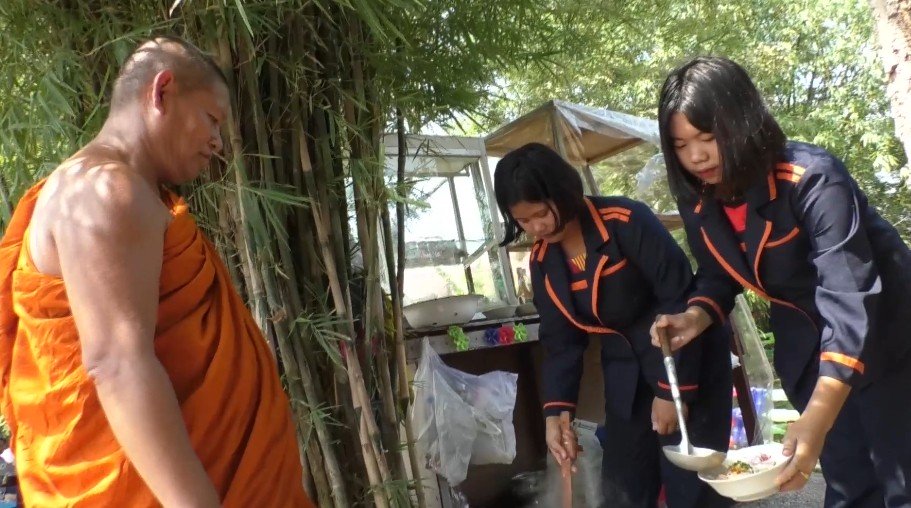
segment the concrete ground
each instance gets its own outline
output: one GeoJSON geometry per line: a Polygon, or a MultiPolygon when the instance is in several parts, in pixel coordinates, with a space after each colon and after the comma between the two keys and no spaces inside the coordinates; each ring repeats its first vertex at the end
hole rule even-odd
{"type": "Polygon", "coordinates": [[[796,492],[780,493],[765,499],[749,503],[737,504],[738,508],[763,508],[804,507],[808,508],[815,507],[822,507],[825,493],[825,482],[821,474],[817,472],[810,479],[807,485],[801,490],[796,492]]]}

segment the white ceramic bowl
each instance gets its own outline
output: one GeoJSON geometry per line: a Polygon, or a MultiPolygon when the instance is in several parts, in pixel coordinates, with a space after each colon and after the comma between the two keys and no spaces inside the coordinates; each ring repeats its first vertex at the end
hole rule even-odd
{"type": "Polygon", "coordinates": [[[459,325],[471,321],[477,312],[482,299],[482,295],[461,295],[441,298],[413,304],[403,308],[404,316],[410,326],[416,329],[439,326],[459,325]]]}
{"type": "Polygon", "coordinates": [[[782,445],[777,442],[760,445],[729,451],[723,464],[716,468],[698,473],[699,478],[707,483],[720,494],[740,502],[753,501],[767,497],[778,492],[779,488],[775,482],[777,476],[785,467],[791,458],[782,455],[782,445]],[[762,454],[770,455],[774,461],[775,465],[767,469],[751,474],[741,474],[729,479],[717,479],[718,475],[726,472],[729,466],[738,461],[742,461],[749,464],[762,454]]]}

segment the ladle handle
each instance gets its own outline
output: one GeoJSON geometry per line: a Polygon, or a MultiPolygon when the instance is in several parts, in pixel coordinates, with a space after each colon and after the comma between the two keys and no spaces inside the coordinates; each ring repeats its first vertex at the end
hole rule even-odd
{"type": "Polygon", "coordinates": [[[662,352],[665,357],[669,357],[674,356],[670,345],[670,339],[668,336],[668,331],[666,327],[661,327],[656,324],[655,328],[657,333],[662,352]]]}

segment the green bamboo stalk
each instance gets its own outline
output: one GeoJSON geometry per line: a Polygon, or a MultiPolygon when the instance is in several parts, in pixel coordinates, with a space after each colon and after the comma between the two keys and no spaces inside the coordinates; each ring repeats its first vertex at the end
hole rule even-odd
{"type": "MultiPolygon", "coordinates": [[[[265,331],[269,329],[269,323],[263,284],[253,264],[254,257],[251,246],[246,234],[247,223],[243,208],[237,201],[237,197],[225,194],[227,206],[235,225],[234,230],[242,263],[242,268],[248,292],[248,300],[251,305],[254,318],[261,330],[265,331]]],[[[232,110],[230,121],[226,122],[226,128],[228,132],[228,143],[225,148],[231,160],[236,164],[242,164],[243,145],[236,119],[232,110]]],[[[232,72],[230,43],[222,33],[217,42],[218,51],[217,57],[221,67],[228,70],[225,74],[228,78],[230,90],[236,90],[232,72]]],[[[241,167],[235,167],[234,172],[236,190],[242,188],[241,167]]]]}
{"type": "MultiPolygon", "coordinates": [[[[311,404],[319,400],[317,390],[314,384],[305,358],[307,349],[300,337],[295,334],[296,340],[291,340],[291,331],[288,327],[288,315],[299,316],[302,309],[297,291],[282,290],[283,283],[276,278],[271,257],[267,257],[261,265],[268,301],[273,311],[271,321],[276,330],[280,347],[284,348],[285,367],[289,369],[295,365],[293,349],[298,359],[296,371],[303,388],[306,400],[311,404]]],[[[248,106],[252,109],[254,129],[256,133],[257,145],[261,156],[269,156],[269,149],[263,117],[259,104],[254,99],[260,96],[255,73],[252,67],[252,41],[244,31],[239,44],[242,56],[241,71],[251,102],[248,106]]],[[[322,453],[332,492],[332,500],[336,507],[344,507],[348,504],[346,491],[334,452],[330,446],[331,440],[327,429],[321,421],[314,419],[317,435],[322,446],[322,453]]],[[[295,281],[295,272],[291,253],[284,239],[286,234],[282,231],[276,231],[278,239],[279,262],[288,278],[284,282],[295,281]]],[[[270,161],[261,157],[263,168],[263,175],[267,185],[273,183],[275,177],[270,161]]],[[[317,491],[328,491],[325,487],[317,491]]]]}
{"type": "MultiPolygon", "coordinates": [[[[387,256],[390,262],[395,258],[395,271],[390,267],[390,284],[396,297],[393,307],[396,335],[396,359],[398,366],[398,394],[405,408],[409,407],[413,398],[408,381],[408,373],[405,343],[403,309],[405,254],[405,194],[404,185],[406,162],[408,148],[403,114],[400,108],[395,107],[398,147],[396,181],[396,213],[397,221],[396,256],[392,256],[391,226],[388,215],[388,205],[383,206],[387,231],[387,256]]],[[[410,418],[406,416],[403,421],[406,437],[407,450],[412,477],[415,484],[415,492],[419,508],[425,508],[427,503],[423,487],[423,476],[416,448],[416,440],[410,418]]]]}
{"type": "MultiPolygon", "coordinates": [[[[326,467],[330,472],[330,477],[335,505],[340,508],[348,505],[348,498],[340,469],[334,453],[328,446],[331,442],[328,431],[325,427],[317,425],[317,431],[326,459],[326,467]]],[[[299,139],[299,150],[296,165],[303,172],[305,167],[310,166],[310,159],[306,141],[299,139]]],[[[305,391],[315,399],[317,395],[315,383],[309,378],[303,379],[305,391]]],[[[295,128],[296,136],[301,139],[304,135],[302,125],[298,122],[295,128]]],[[[306,355],[299,354],[300,361],[305,361],[306,355]]],[[[302,367],[300,371],[305,372],[308,370],[302,367]]]]}
{"type": "Polygon", "coordinates": [[[0,173],[0,205],[3,209],[0,209],[0,224],[5,230],[5,226],[9,221],[13,212],[13,208],[10,202],[9,195],[4,179],[0,173]]]}
{"type": "MultiPolygon", "coordinates": [[[[358,414],[360,442],[366,468],[372,485],[381,485],[385,483],[380,464],[383,457],[376,449],[368,423],[372,418],[370,403],[363,386],[364,382],[355,350],[351,350],[346,357],[348,366],[347,373],[355,410],[358,414]]],[[[350,320],[343,298],[342,290],[335,272],[335,262],[329,246],[328,221],[323,215],[321,202],[316,201],[311,194],[311,211],[314,216],[320,247],[323,253],[332,294],[340,317],[346,319],[350,337],[354,335],[353,325],[350,320]]],[[[312,168],[309,164],[309,157],[305,158],[302,153],[301,160],[304,174],[311,189],[316,187],[313,181],[312,168]]],[[[388,506],[380,489],[373,489],[373,494],[376,505],[381,508],[388,506]]],[[[306,146],[305,142],[301,144],[302,148],[306,146]]]]}

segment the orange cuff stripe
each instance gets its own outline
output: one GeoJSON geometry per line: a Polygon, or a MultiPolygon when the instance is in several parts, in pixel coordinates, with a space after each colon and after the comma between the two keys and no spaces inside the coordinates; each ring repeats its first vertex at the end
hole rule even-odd
{"type": "Polygon", "coordinates": [[[865,367],[863,363],[857,359],[837,352],[823,352],[820,357],[821,361],[830,361],[842,364],[853,369],[861,374],[864,374],[865,367]]]}
{"type": "Polygon", "coordinates": [[[631,215],[631,210],[625,208],[619,207],[609,207],[607,208],[598,209],[600,213],[603,214],[617,213],[625,215],[631,215]]]}
{"type": "Polygon", "coordinates": [[[619,220],[623,222],[629,222],[630,218],[629,216],[617,213],[611,213],[613,214],[602,215],[602,220],[619,220]]]}
{"type": "MultiPolygon", "coordinates": [[[[681,385],[679,387],[680,391],[692,391],[698,389],[698,385],[681,385]]],[[[672,388],[667,384],[660,381],[658,383],[659,387],[666,390],[670,390],[672,388]]]]}
{"type": "Polygon", "coordinates": [[[543,408],[546,409],[550,407],[564,407],[575,408],[577,404],[566,402],[562,402],[556,401],[554,402],[550,402],[543,405],[543,408]]]}
{"type": "Polygon", "coordinates": [[[600,277],[605,277],[610,275],[618,271],[623,268],[628,264],[628,260],[624,259],[618,263],[608,268],[600,273],[600,277]]]}
{"type": "Polygon", "coordinates": [[[584,290],[588,288],[588,281],[586,280],[580,280],[582,281],[578,281],[571,284],[571,290],[574,291],[579,291],[584,290]]]}
{"type": "Polygon", "coordinates": [[[703,302],[711,306],[717,314],[720,320],[721,325],[722,323],[723,325],[726,319],[724,314],[720,306],[715,301],[710,298],[701,296],[697,296],[690,299],[687,303],[691,303],[697,301],[703,302]]]}

